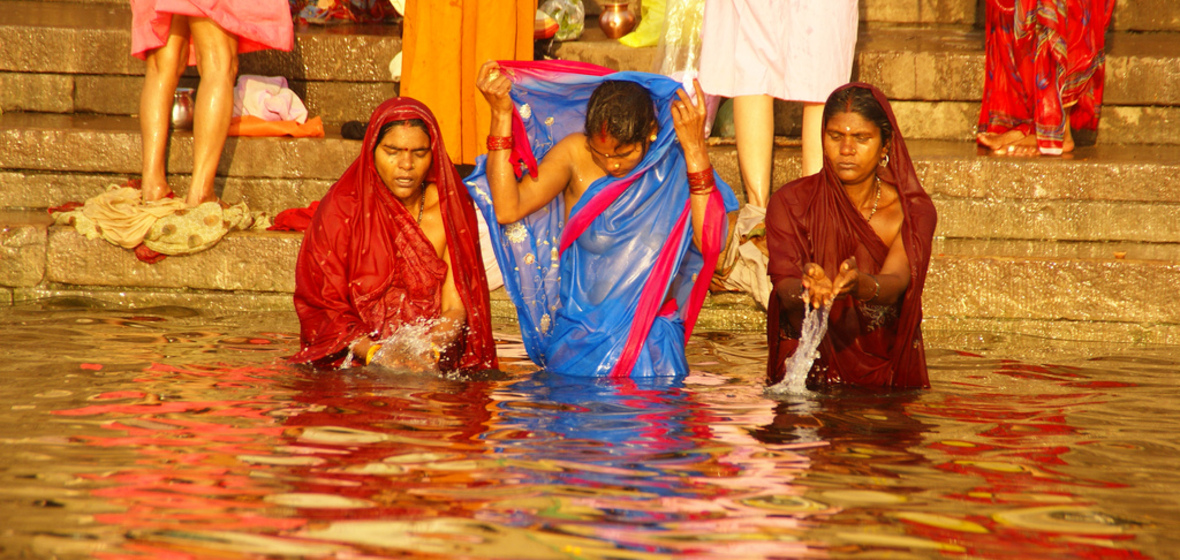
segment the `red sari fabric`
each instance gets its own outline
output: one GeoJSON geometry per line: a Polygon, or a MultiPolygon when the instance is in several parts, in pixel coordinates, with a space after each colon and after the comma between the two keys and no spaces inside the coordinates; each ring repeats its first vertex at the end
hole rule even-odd
{"type": "Polygon", "coordinates": [[[1099,108],[1102,102],[1105,70],[1104,59],[1105,34],[1115,4],[1115,0],[986,0],[986,78],[979,124],[980,131],[999,133],[1017,129],[1026,134],[1037,133],[1039,151],[1049,155],[1061,154],[1066,125],[1072,124],[1074,129],[1097,129],[1099,108]],[[1065,122],[1065,110],[1071,106],[1070,123],[1065,122]]]}
{"type": "MultiPolygon", "coordinates": [[[[841,88],[862,87],[871,90],[888,115],[893,128],[888,167],[877,169],[881,180],[897,187],[905,218],[900,232],[910,265],[911,283],[902,299],[893,306],[870,305],[850,297],[839,298],[832,306],[827,333],[818,348],[820,354],[809,375],[809,383],[888,387],[929,387],[921,330],[921,299],[930,258],[937,213],[931,200],[920,184],[892,110],[882,92],[867,84],[849,84],[841,88]]],[[[794,181],[777,190],[769,201],[766,220],[770,255],[768,271],[774,285],[787,278],[801,278],[804,265],[812,261],[833,272],[849,257],[855,256],[861,273],[878,274],[890,250],[849,200],[831,162],[826,157],[822,172],[794,181]]],[[[803,311],[789,314],[780,305],[784,298],[799,298],[798,293],[782,294],[772,291],[768,316],[768,380],[775,384],[785,376],[785,363],[797,347],[803,311]]]]}
{"type": "Polygon", "coordinates": [[[393,196],[378,175],[372,158],[381,127],[389,122],[419,118],[428,125],[434,163],[425,180],[437,186],[455,282],[466,311],[466,330],[444,356],[440,365],[445,370],[495,368],[497,363],[491,332],[487,283],[479,247],[477,223],[473,203],[446,151],[434,116],[424,104],[409,98],[393,98],[385,102],[372,114],[360,155],[321,200],[302,243],[296,269],[295,306],[301,322],[301,348],[292,361],[339,364],[351,343],[365,334],[376,340],[387,337],[404,324],[439,318],[440,296],[447,268],[408,211],[393,196]]]}

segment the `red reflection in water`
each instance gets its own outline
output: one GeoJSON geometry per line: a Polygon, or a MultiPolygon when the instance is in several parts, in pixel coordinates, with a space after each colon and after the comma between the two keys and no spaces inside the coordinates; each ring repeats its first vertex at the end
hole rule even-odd
{"type": "MultiPolygon", "coordinates": [[[[181,368],[154,363],[135,382],[143,384],[142,391],[118,391],[99,394],[91,400],[133,402],[107,403],[53,412],[64,417],[98,417],[112,421],[102,427],[124,434],[111,437],[77,436],[72,439],[89,447],[133,450],[135,467],[122,467],[113,472],[79,475],[104,486],[91,493],[124,510],[119,513],[95,513],[95,521],[119,526],[131,532],[149,530],[291,530],[306,525],[307,519],[279,511],[260,498],[286,488],[281,480],[287,467],[242,462],[240,456],[274,456],[273,443],[284,431],[276,416],[290,407],[276,398],[284,392],[275,381],[293,373],[288,370],[252,367],[221,367],[181,368]]],[[[148,543],[126,542],[120,546],[125,552],[99,552],[94,555],[105,560],[156,558],[191,558],[195,556],[148,543]]]]}
{"type": "MultiPolygon", "coordinates": [[[[1067,456],[1081,431],[1067,422],[1070,413],[1109,398],[1101,392],[1025,395],[982,393],[949,396],[936,402],[911,404],[910,413],[991,427],[977,431],[969,440],[935,441],[923,447],[950,460],[934,465],[939,470],[977,479],[981,483],[967,492],[945,492],[942,498],[1001,508],[988,508],[998,513],[1016,513],[1061,504],[1066,519],[1090,502],[1064,489],[1075,488],[1117,489],[1128,486],[1122,483],[1079,476],[1061,470],[1068,465],[1067,456]]],[[[1067,529],[1048,523],[1038,527],[1011,526],[992,515],[970,515],[955,517],[982,526],[988,532],[981,534],[948,529],[910,521],[905,522],[910,533],[932,540],[960,545],[969,557],[993,559],[1063,557],[1089,559],[1125,558],[1132,559],[1148,558],[1143,553],[1119,546],[1130,546],[1136,535],[1096,522],[1088,526],[1081,522],[1067,529]]],[[[1127,385],[1077,380],[1085,377],[1075,368],[1005,362],[995,374],[1028,381],[1047,381],[1063,387],[1120,388],[1127,385]]],[[[1049,521],[1060,519],[1046,509],[1049,521]]]]}

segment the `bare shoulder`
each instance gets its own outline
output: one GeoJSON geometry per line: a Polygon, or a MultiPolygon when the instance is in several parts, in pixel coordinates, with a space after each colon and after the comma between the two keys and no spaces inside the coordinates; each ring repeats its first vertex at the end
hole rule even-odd
{"type": "Polygon", "coordinates": [[[588,158],[589,154],[586,148],[586,138],[584,133],[578,132],[568,135],[557,143],[554,148],[549,151],[544,159],[548,161],[551,157],[556,158],[560,161],[571,165],[583,158],[588,158]]]}
{"type": "MultiPolygon", "coordinates": [[[[583,174],[578,171],[591,159],[586,148],[584,133],[575,133],[567,136],[561,140],[548,151],[540,163],[538,176],[536,183],[546,195],[546,202],[554,196],[572,186],[577,189],[578,177],[583,174]]],[[[526,184],[531,181],[526,177],[526,184]]]]}
{"type": "Polygon", "coordinates": [[[905,219],[904,209],[898,191],[894,185],[882,181],[880,184],[882,188],[880,206],[878,214],[881,218],[880,225],[874,224],[874,228],[885,243],[890,246],[900,231],[905,219]]]}

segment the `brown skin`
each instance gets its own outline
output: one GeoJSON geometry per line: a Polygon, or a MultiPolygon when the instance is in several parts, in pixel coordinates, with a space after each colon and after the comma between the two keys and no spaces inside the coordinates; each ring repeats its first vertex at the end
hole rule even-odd
{"type": "Polygon", "coordinates": [[[879,127],[856,113],[846,112],[835,115],[824,127],[823,140],[824,155],[831,161],[850,201],[867,220],[871,214],[870,225],[879,237],[890,249],[880,272],[872,276],[858,272],[855,256],[845,260],[836,271],[825,271],[818,263],[805,263],[801,279],[786,278],[775,287],[782,293],[799,293],[803,287],[809,290],[806,299],[782,298],[783,309],[794,311],[801,309],[805,302],[817,308],[840,298],[850,296],[879,305],[892,305],[902,297],[910,282],[909,263],[900,233],[904,215],[896,187],[884,182],[879,183],[881,191],[876,213],[872,214],[872,208],[877,199],[877,169],[889,150],[883,143],[879,127]]]}
{"type": "MultiPolygon", "coordinates": [[[[540,162],[536,179],[526,175],[522,181],[517,182],[509,158],[509,150],[492,151],[488,154],[487,173],[497,219],[502,224],[513,223],[543,207],[559,195],[563,196],[567,215],[593,182],[608,174],[621,178],[633,170],[644,157],[650,140],[640,144],[622,144],[608,135],[588,137],[581,133],[574,133],[559,141],[540,162]]],[[[673,126],[684,151],[688,172],[698,172],[711,168],[704,133],[706,106],[693,103],[684,91],[680,90],[672,108],[673,126]]],[[[510,136],[514,107],[510,97],[511,82],[493,61],[481,66],[476,85],[491,106],[490,136],[510,136]]],[[[694,231],[693,241],[699,247],[709,195],[691,195],[691,208],[694,231]]],[[[697,100],[705,99],[700,86],[696,83],[697,100]]],[[[655,137],[657,132],[654,128],[650,136],[655,137]]]]}
{"type": "MultiPolygon", "coordinates": [[[[421,229],[434,248],[437,255],[447,264],[448,270],[440,296],[440,320],[430,331],[431,342],[440,348],[445,348],[459,337],[466,320],[466,311],[455,284],[437,188],[434,184],[423,182],[433,163],[430,139],[426,132],[416,126],[393,126],[378,144],[374,154],[374,161],[377,172],[383,183],[412,216],[418,216],[421,207],[421,229]]],[[[391,368],[422,369],[424,363],[437,368],[437,357],[429,351],[420,356],[383,356],[374,363],[391,368]]],[[[374,342],[370,337],[364,336],[352,346],[354,354],[363,359],[374,342]]]]}
{"type": "MultiPolygon", "coordinates": [[[[1019,130],[1014,129],[1001,133],[986,132],[977,134],[977,143],[986,148],[991,150],[993,155],[1009,157],[1039,157],[1041,154],[1037,145],[1037,137],[1035,133],[1026,135],[1019,130]]],[[[1075,146],[1070,127],[1066,125],[1064,138],[1062,144],[1063,153],[1071,153],[1075,146]]]]}
{"type": "Polygon", "coordinates": [[[191,41],[196,51],[197,66],[201,79],[193,109],[193,165],[192,182],[185,202],[189,207],[216,200],[214,181],[220,157],[225,144],[232,115],[234,83],[238,68],[237,49],[238,39],[211,19],[173,15],[165,45],[146,54],[145,82],[140,101],[140,119],[143,142],[142,197],[145,202],[159,200],[172,192],[166,181],[166,153],[172,104],[177,83],[187,64],[188,46],[191,41]]]}

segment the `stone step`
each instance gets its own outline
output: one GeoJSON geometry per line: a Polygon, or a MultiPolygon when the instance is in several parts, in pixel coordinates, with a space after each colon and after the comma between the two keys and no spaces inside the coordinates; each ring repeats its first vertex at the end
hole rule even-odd
{"type": "MultiPolygon", "coordinates": [[[[1096,336],[1137,341],[1180,342],[1180,307],[1160,305],[1157,294],[1180,292],[1180,246],[1144,243],[1085,243],[1027,242],[937,239],[923,303],[928,324],[956,329],[975,328],[1027,333],[1036,326],[1045,336],[1096,336]]],[[[130,252],[98,240],[86,240],[71,229],[27,223],[2,228],[4,259],[0,261],[0,296],[17,301],[55,295],[85,295],[115,302],[159,305],[170,302],[196,307],[264,309],[290,309],[294,265],[301,237],[298,233],[261,232],[233,233],[209,251],[182,257],[170,257],[154,265],[139,263],[130,252]]],[[[757,330],[764,328],[764,316],[748,297],[736,294],[713,294],[708,301],[702,329],[757,330]]],[[[511,320],[511,307],[501,289],[494,296],[497,318],[511,320]]]]}
{"type": "Polygon", "coordinates": [[[1083,243],[1011,242],[968,240],[945,240],[937,243],[924,297],[924,308],[930,324],[953,330],[976,329],[1064,338],[1176,344],[1180,339],[1180,307],[1161,304],[1158,294],[1171,294],[1180,289],[1180,246],[1142,243],[1083,243]]]}
{"type": "MultiPolygon", "coordinates": [[[[91,115],[62,115],[35,113],[6,113],[0,116],[0,169],[93,173],[138,174],[141,166],[141,146],[138,120],[132,117],[91,115]]],[[[335,180],[356,156],[361,142],[342,138],[337,129],[328,127],[324,138],[258,138],[230,137],[220,161],[219,174],[246,177],[335,180]]],[[[191,173],[192,131],[175,131],[170,140],[169,170],[176,173],[191,173]]]]}
{"type": "MultiPolygon", "coordinates": [[[[137,113],[144,63],[130,55],[130,10],[126,4],[45,2],[4,0],[0,4],[0,111],[85,112],[128,115],[137,113]]],[[[291,52],[267,51],[243,54],[240,58],[240,73],[287,77],[293,90],[303,98],[312,114],[334,123],[366,119],[374,106],[396,94],[397,89],[389,74],[389,62],[401,50],[400,26],[368,24],[341,26],[298,26],[295,47],[291,52]]],[[[196,83],[196,71],[192,67],[186,72],[185,85],[196,83]]]]}
{"type": "MultiPolygon", "coordinates": [[[[920,179],[935,199],[941,214],[938,233],[944,237],[1086,241],[1117,240],[1180,243],[1180,191],[1168,187],[1180,173],[1180,146],[1097,146],[1080,148],[1068,158],[1008,159],[984,155],[970,142],[908,141],[920,179]]],[[[139,124],[130,117],[29,114],[9,113],[0,116],[0,208],[45,208],[73,200],[84,200],[139,174],[139,124]]],[[[246,201],[252,208],[272,213],[318,200],[356,157],[360,142],[344,139],[334,132],[322,139],[232,138],[221,161],[220,195],[229,202],[246,201]]],[[[191,133],[179,132],[173,136],[170,162],[175,190],[185,193],[191,161],[191,133]]],[[[722,177],[742,193],[735,146],[723,144],[711,148],[711,161],[722,177]]],[[[774,185],[782,185],[799,175],[799,153],[797,148],[781,147],[776,150],[774,185]]]]}
{"type": "Polygon", "coordinates": [[[1113,16],[1112,27],[1117,30],[1150,31],[1180,31],[1180,4],[1172,0],[1117,0],[1113,16]]]}
{"type": "MultiPolygon", "coordinates": [[[[44,208],[70,201],[83,201],[102,193],[111,185],[123,185],[129,178],[138,177],[138,173],[116,174],[78,174],[45,172],[0,171],[0,208],[44,208]]],[[[272,216],[285,209],[304,206],[323,197],[336,179],[275,179],[256,177],[223,177],[218,179],[217,184],[221,198],[232,203],[245,202],[252,209],[266,212],[272,216]]],[[[169,184],[179,193],[187,193],[190,175],[169,175],[169,184]]]]}

